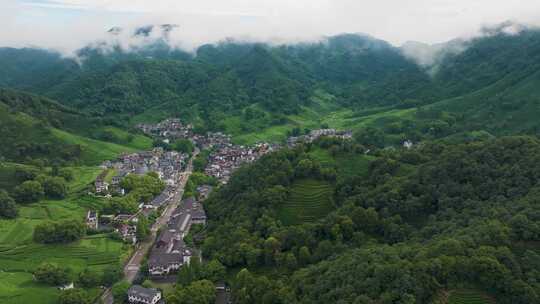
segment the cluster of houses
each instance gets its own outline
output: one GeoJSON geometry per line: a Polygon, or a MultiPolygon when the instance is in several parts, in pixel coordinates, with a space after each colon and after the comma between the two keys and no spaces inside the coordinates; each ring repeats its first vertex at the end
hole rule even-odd
{"type": "Polygon", "coordinates": [[[184,265],[190,263],[192,257],[200,258],[198,253],[194,249],[187,246],[184,241],[184,237],[188,234],[190,229],[193,224],[199,224],[206,225],[206,215],[201,202],[192,197],[182,201],[178,207],[174,211],[169,221],[158,237],[150,252],[148,263],[148,268],[149,274],[153,277],[163,277],[176,272],[184,265]]]}
{"type": "MultiPolygon", "coordinates": [[[[148,272],[153,279],[162,278],[166,278],[175,273],[184,265],[188,265],[192,258],[201,259],[200,254],[193,248],[188,247],[184,241],[184,239],[194,224],[206,225],[207,218],[201,200],[197,200],[193,197],[184,199],[174,211],[166,226],[159,235],[150,252],[148,260],[148,272]]],[[[128,302],[134,304],[161,304],[165,303],[161,293],[158,289],[152,288],[146,288],[139,285],[133,285],[128,291],[128,302]]],[[[200,198],[206,198],[213,189],[209,186],[201,186],[197,189],[200,198]]],[[[230,292],[223,290],[222,292],[220,286],[216,286],[216,295],[221,298],[230,299],[230,292]]],[[[231,303],[228,299],[226,303],[231,303]]]]}
{"type": "Polygon", "coordinates": [[[98,212],[94,210],[88,210],[86,218],[86,224],[89,229],[97,230],[102,229],[112,229],[120,234],[120,236],[125,242],[135,244],[137,240],[136,234],[137,230],[137,226],[136,226],[139,216],[149,217],[151,213],[161,209],[159,208],[169,203],[177,192],[176,188],[168,185],[159,195],[153,198],[153,200],[148,203],[143,203],[139,204],[138,211],[132,214],[102,215],[98,216],[98,212]]]}
{"type": "Polygon", "coordinates": [[[207,132],[205,135],[195,134],[190,138],[196,145],[202,149],[217,149],[231,144],[231,136],[227,134],[220,132],[207,132]]]}
{"type": "Polygon", "coordinates": [[[131,243],[136,243],[136,224],[137,220],[140,215],[148,216],[154,211],[167,204],[176,193],[178,184],[182,173],[185,168],[188,155],[174,151],[165,151],[159,147],[148,151],[126,154],[122,154],[116,161],[106,161],[101,166],[104,170],[96,179],[94,183],[95,194],[110,197],[113,195],[124,195],[125,191],[121,186],[121,182],[123,178],[130,174],[143,175],[153,171],[158,174],[159,178],[165,182],[166,186],[165,190],[148,203],[140,203],[138,211],[134,214],[102,215],[98,217],[96,212],[92,210],[87,214],[86,223],[89,228],[98,230],[102,223],[104,229],[113,229],[119,233],[124,241],[131,243]],[[110,175],[111,171],[115,174],[111,177],[110,175]]]}
{"type": "Polygon", "coordinates": [[[210,154],[207,167],[205,169],[205,174],[217,178],[222,184],[226,184],[234,171],[243,164],[252,162],[261,157],[261,156],[274,150],[276,146],[272,146],[266,143],[262,143],[251,147],[240,146],[229,143],[213,149],[215,150],[210,154]]]}
{"type": "Polygon", "coordinates": [[[144,133],[153,137],[168,139],[183,138],[190,138],[193,134],[193,126],[190,124],[183,124],[180,119],[174,118],[170,118],[155,124],[137,124],[136,128],[140,129],[144,133]]]}
{"type": "Polygon", "coordinates": [[[169,186],[176,186],[181,173],[185,167],[188,155],[174,151],[165,151],[160,146],[150,151],[146,151],[128,154],[122,154],[117,161],[105,161],[101,166],[104,170],[96,179],[94,184],[96,194],[116,194],[123,195],[124,191],[120,186],[120,182],[126,175],[131,174],[143,175],[149,172],[156,172],[160,178],[169,186]],[[108,174],[109,170],[114,170],[115,174],[110,181],[104,180],[108,174]]]}
{"type": "Polygon", "coordinates": [[[319,129],[315,130],[311,130],[308,134],[300,136],[292,137],[287,138],[287,144],[289,147],[293,147],[300,143],[310,143],[321,137],[325,136],[346,139],[352,139],[352,131],[340,131],[333,129],[319,129]]]}

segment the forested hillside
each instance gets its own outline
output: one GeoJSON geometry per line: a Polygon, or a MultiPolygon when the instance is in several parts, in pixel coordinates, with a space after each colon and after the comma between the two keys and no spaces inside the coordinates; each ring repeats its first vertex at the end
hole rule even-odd
{"type": "MultiPolygon", "coordinates": [[[[410,125],[407,121],[419,118],[430,128],[414,127],[422,134],[434,129],[438,137],[467,132],[486,131],[495,135],[524,133],[535,134],[538,127],[537,119],[538,56],[540,33],[530,28],[514,35],[497,32],[462,43],[462,51],[448,52],[431,66],[419,66],[399,49],[385,42],[365,35],[347,34],[331,37],[319,42],[273,46],[265,44],[229,41],[200,47],[194,55],[169,47],[163,39],[128,51],[116,46],[96,44],[77,51],[78,62],[46,51],[27,49],[1,49],[0,64],[9,72],[2,76],[0,86],[15,87],[43,94],[93,116],[106,117],[116,124],[126,126],[136,122],[161,119],[173,115],[194,122],[199,129],[222,130],[235,135],[239,142],[250,142],[257,138],[265,140],[283,139],[292,128],[316,128],[322,125],[338,128],[357,129],[368,126],[384,131],[388,122],[410,125]]],[[[394,144],[395,138],[386,138],[385,145],[394,144]]],[[[412,140],[426,137],[413,135],[412,140]]],[[[402,130],[401,136],[411,132],[402,130]]]]}
{"type": "MultiPolygon", "coordinates": [[[[407,150],[379,151],[367,159],[367,165],[358,168],[353,175],[344,174],[344,158],[350,163],[361,163],[365,156],[361,146],[350,143],[324,139],[318,143],[268,155],[252,166],[239,170],[229,183],[205,203],[210,219],[209,233],[202,248],[206,257],[218,259],[230,269],[247,268],[237,273],[233,281],[235,303],[311,303],[319,301],[338,303],[432,303],[442,292],[465,288],[478,290],[497,299],[497,303],[538,303],[540,289],[536,267],[540,257],[536,241],[539,235],[537,194],[540,178],[538,165],[540,141],[529,137],[507,137],[501,139],[454,145],[434,143],[407,150]],[[332,205],[324,215],[312,220],[290,224],[279,210],[292,198],[298,200],[296,183],[307,178],[322,181],[335,188],[332,205]]],[[[307,204],[318,202],[308,190],[305,194],[307,204]]]]}
{"type": "Polygon", "coordinates": [[[2,160],[44,166],[64,164],[90,164],[94,165],[112,157],[123,151],[132,151],[137,148],[144,148],[135,142],[136,137],[141,135],[133,135],[107,124],[104,120],[96,118],[60,104],[47,98],[12,90],[0,89],[0,133],[2,137],[3,143],[0,147],[0,156],[2,160]]]}

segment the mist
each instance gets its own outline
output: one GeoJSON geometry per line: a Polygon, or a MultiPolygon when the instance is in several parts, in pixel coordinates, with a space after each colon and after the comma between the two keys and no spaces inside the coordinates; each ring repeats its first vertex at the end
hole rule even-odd
{"type": "MultiPolygon", "coordinates": [[[[21,47],[38,47],[57,50],[66,56],[73,56],[78,49],[90,45],[106,48],[117,45],[126,50],[142,46],[158,39],[163,39],[173,47],[192,52],[201,45],[231,39],[242,41],[281,44],[318,41],[324,37],[344,33],[364,33],[387,41],[397,47],[403,46],[404,54],[422,66],[434,65],[445,54],[459,52],[464,49],[464,41],[490,33],[485,29],[512,19],[514,24],[537,24],[540,16],[540,2],[521,0],[499,1],[478,0],[473,2],[462,0],[406,0],[397,2],[392,0],[366,1],[343,0],[339,1],[324,0],[298,1],[274,0],[251,1],[247,0],[218,1],[206,0],[190,1],[156,0],[152,1],[134,0],[4,0],[0,5],[0,46],[21,47]],[[143,26],[165,24],[176,25],[167,33],[154,29],[147,35],[134,35],[134,30],[143,26]]],[[[519,27],[504,27],[508,34],[519,31],[519,27]]]]}

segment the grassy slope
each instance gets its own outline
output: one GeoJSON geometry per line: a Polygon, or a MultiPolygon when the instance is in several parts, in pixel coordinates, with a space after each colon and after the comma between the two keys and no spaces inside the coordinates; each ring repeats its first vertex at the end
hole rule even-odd
{"type": "Polygon", "coordinates": [[[286,225],[292,225],[307,222],[312,222],[324,217],[329,212],[333,209],[332,198],[333,188],[326,182],[308,179],[296,181],[291,187],[288,200],[278,211],[280,220],[286,225]]]}
{"type": "MultiPolygon", "coordinates": [[[[240,144],[251,144],[257,142],[264,141],[277,142],[285,140],[287,136],[287,132],[296,127],[312,129],[316,129],[321,128],[321,125],[325,124],[332,128],[343,130],[349,129],[354,130],[368,126],[381,126],[386,123],[405,118],[411,118],[414,114],[416,109],[402,109],[378,108],[363,112],[353,112],[352,110],[341,108],[334,103],[332,96],[318,90],[312,98],[313,104],[309,107],[303,107],[301,114],[288,116],[288,123],[280,125],[271,126],[256,132],[244,133],[233,128],[228,128],[234,131],[230,133],[233,135],[233,141],[240,144]]],[[[228,120],[233,121],[239,119],[235,117],[228,120]]]]}
{"type": "MultiPolygon", "coordinates": [[[[521,78],[510,76],[504,77],[494,83],[473,92],[460,96],[435,102],[425,108],[464,114],[465,119],[458,123],[463,125],[465,130],[474,131],[486,131],[497,134],[511,134],[525,131],[540,127],[537,118],[540,114],[540,72],[521,78]]],[[[330,128],[354,130],[368,126],[377,127],[383,127],[390,123],[404,119],[418,120],[415,114],[418,108],[398,109],[389,107],[373,108],[362,111],[354,111],[341,107],[334,102],[335,98],[321,90],[316,90],[312,97],[312,104],[308,107],[304,107],[302,112],[297,115],[288,116],[288,122],[284,124],[271,126],[252,132],[244,132],[238,127],[241,117],[228,117],[225,123],[227,131],[232,134],[235,142],[241,144],[250,144],[260,141],[283,141],[288,131],[295,127],[315,129],[326,123],[330,128]]]]}
{"type": "MultiPolygon", "coordinates": [[[[69,194],[67,198],[62,200],[44,200],[37,203],[21,207],[19,218],[12,220],[0,220],[0,274],[0,303],[32,303],[43,304],[56,303],[58,292],[56,288],[37,284],[32,281],[31,272],[41,263],[45,261],[54,262],[71,267],[76,273],[88,267],[101,271],[105,268],[116,264],[126,255],[126,251],[121,242],[114,241],[103,236],[90,236],[76,243],[57,245],[47,245],[37,244],[32,241],[33,228],[38,224],[45,221],[76,218],[81,219],[85,216],[86,210],[102,203],[101,199],[84,195],[84,189],[102,171],[97,167],[73,167],[75,174],[75,180],[69,183],[69,194]]],[[[98,292],[91,289],[92,293],[98,292]]]]}
{"type": "Polygon", "coordinates": [[[152,144],[153,142],[151,138],[143,135],[137,134],[131,134],[124,130],[117,128],[108,126],[103,129],[114,134],[117,138],[122,140],[122,142],[126,142],[122,145],[132,148],[140,150],[147,150],[152,148],[152,144]],[[129,136],[132,136],[132,140],[128,140],[129,136]]]}
{"type": "Polygon", "coordinates": [[[105,160],[113,159],[123,152],[135,152],[137,149],[117,144],[100,141],[80,136],[57,129],[52,129],[53,135],[57,138],[68,144],[77,144],[81,146],[82,150],[81,158],[84,163],[89,164],[98,164],[105,160]]]}
{"type": "Polygon", "coordinates": [[[508,134],[520,132],[540,125],[537,118],[540,114],[540,71],[525,78],[504,77],[495,83],[466,95],[440,101],[429,106],[431,108],[439,110],[459,113],[463,113],[466,118],[466,123],[477,129],[483,129],[498,134],[508,134]]]}

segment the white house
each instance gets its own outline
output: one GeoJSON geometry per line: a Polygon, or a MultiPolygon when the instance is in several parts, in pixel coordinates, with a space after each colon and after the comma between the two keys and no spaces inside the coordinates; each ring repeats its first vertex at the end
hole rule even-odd
{"type": "Polygon", "coordinates": [[[129,303],[136,304],[157,304],[161,300],[162,296],[160,291],[156,289],[152,288],[145,288],[139,285],[133,285],[128,291],[128,299],[129,303]]]}

